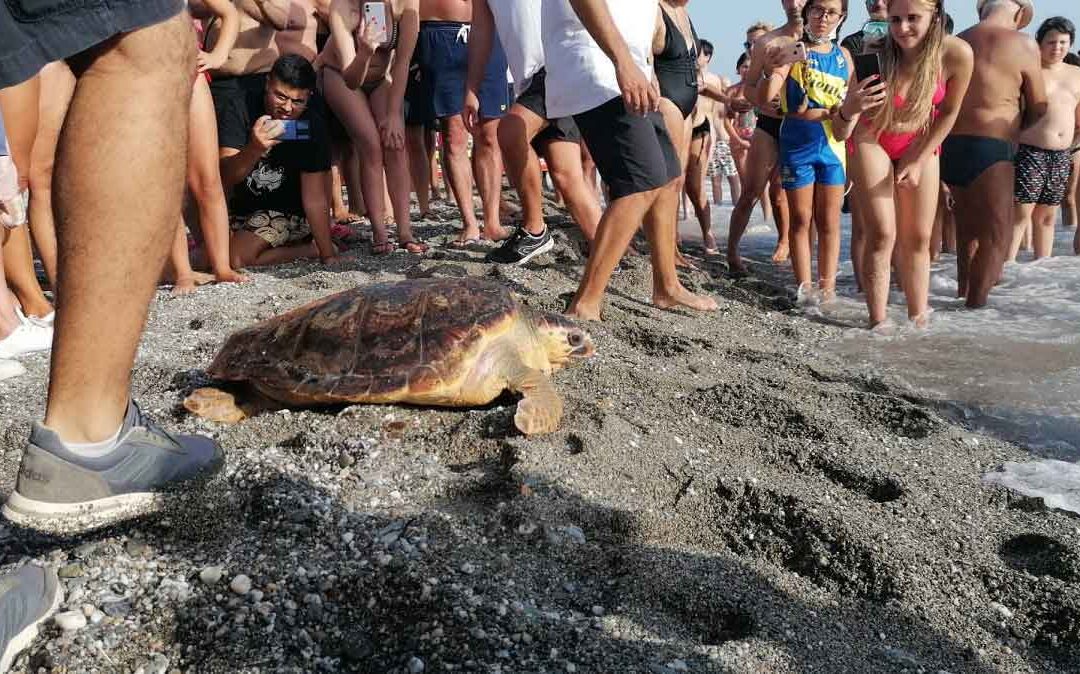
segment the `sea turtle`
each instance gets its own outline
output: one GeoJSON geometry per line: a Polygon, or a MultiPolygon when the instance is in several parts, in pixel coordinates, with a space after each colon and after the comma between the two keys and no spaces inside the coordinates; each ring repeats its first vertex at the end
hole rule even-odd
{"type": "MultiPolygon", "coordinates": [[[[575,359],[591,357],[595,350],[588,334],[561,315],[536,312],[522,305],[506,287],[477,278],[436,278],[367,285],[335,294],[231,335],[207,371],[212,378],[228,382],[246,382],[265,398],[291,407],[354,403],[403,403],[455,407],[487,405],[507,389],[524,395],[515,413],[515,424],[525,435],[555,431],[562,415],[562,403],[553,386],[550,373],[575,359]]],[[[214,388],[197,389],[183,403],[195,415],[226,423],[240,421],[246,416],[229,394],[214,388]]]]}

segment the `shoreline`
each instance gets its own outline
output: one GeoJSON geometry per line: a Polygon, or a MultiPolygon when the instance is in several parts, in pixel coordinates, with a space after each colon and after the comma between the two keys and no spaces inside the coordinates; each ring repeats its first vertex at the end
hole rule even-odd
{"type": "MultiPolygon", "coordinates": [[[[981,482],[983,473],[1029,455],[1013,444],[965,429],[892,379],[864,376],[828,348],[841,330],[795,314],[789,293],[761,279],[725,280],[716,261],[680,276],[691,290],[715,295],[722,309],[711,316],[653,309],[649,266],[644,258],[627,258],[613,279],[604,322],[588,326],[599,356],[554,376],[567,411],[559,433],[527,440],[512,430],[513,399],[475,410],[358,406],[337,410],[277,412],[225,428],[191,418],[178,406],[186,392],[206,382],[201,372],[231,331],[358,283],[426,276],[484,275],[511,286],[528,306],[556,312],[576,286],[582,260],[559,229],[556,250],[521,269],[483,264],[481,253],[435,249],[430,257],[349,258],[348,273],[306,262],[258,272],[249,285],[209,287],[183,299],[161,291],[153,304],[135,372],[134,395],[167,429],[213,434],[226,448],[228,465],[203,493],[162,516],[61,543],[0,526],[0,571],[32,558],[62,567],[68,609],[103,613],[100,622],[67,634],[51,623],[11,671],[47,666],[66,671],[257,672],[297,671],[423,672],[1059,672],[1080,670],[1080,519],[981,482]],[[240,596],[228,587],[235,574],[248,575],[255,589],[240,596]],[[210,585],[200,576],[219,566],[221,579],[210,585]]],[[[42,416],[47,358],[26,359],[29,374],[6,383],[0,413],[11,421],[0,435],[0,490],[10,491],[30,422],[42,416]]],[[[455,235],[454,209],[439,205],[438,217],[417,223],[418,235],[435,242],[455,235]]]]}

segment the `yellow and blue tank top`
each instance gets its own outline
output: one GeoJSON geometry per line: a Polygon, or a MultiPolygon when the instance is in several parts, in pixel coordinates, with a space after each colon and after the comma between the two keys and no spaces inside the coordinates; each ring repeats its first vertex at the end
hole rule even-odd
{"type": "Polygon", "coordinates": [[[831,121],[808,121],[789,116],[803,109],[804,103],[808,109],[822,109],[829,110],[842,103],[847,94],[849,77],[849,65],[841,48],[833,43],[831,51],[822,54],[808,49],[807,61],[793,64],[780,101],[785,115],[781,130],[781,145],[790,148],[816,146],[823,152],[832,151],[834,157],[843,165],[846,157],[844,143],[836,139],[831,121]]]}

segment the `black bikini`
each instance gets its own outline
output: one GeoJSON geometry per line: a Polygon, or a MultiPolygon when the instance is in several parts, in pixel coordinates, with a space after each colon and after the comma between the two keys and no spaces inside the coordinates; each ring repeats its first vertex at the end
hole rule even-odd
{"type": "Polygon", "coordinates": [[[684,119],[692,114],[698,99],[697,35],[691,22],[691,29],[695,43],[692,49],[687,45],[686,40],[678,26],[666,11],[661,10],[665,26],[665,41],[663,50],[656,55],[654,66],[662,96],[676,105],[683,115],[684,119]]]}

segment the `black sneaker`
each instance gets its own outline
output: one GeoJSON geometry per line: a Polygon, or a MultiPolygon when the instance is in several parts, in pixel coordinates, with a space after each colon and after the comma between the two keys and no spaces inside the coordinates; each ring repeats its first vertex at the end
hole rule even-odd
{"type": "Polygon", "coordinates": [[[523,227],[521,227],[497,249],[488,254],[486,260],[490,262],[519,265],[524,264],[538,255],[551,251],[555,245],[547,227],[539,237],[531,234],[523,227]]]}

